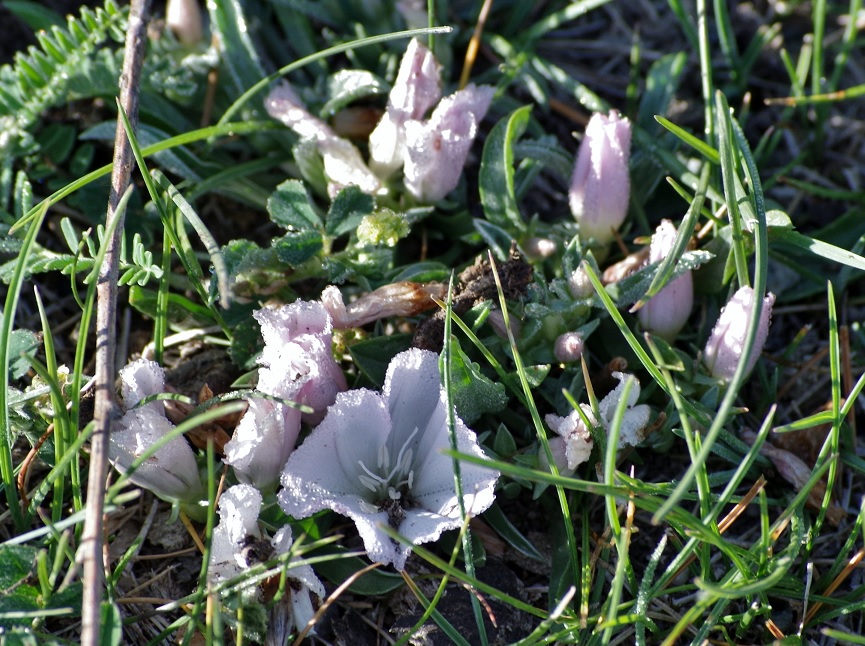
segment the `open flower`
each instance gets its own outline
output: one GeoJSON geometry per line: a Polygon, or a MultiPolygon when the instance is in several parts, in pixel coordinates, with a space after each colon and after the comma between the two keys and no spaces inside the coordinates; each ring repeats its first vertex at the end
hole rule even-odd
{"type": "Polygon", "coordinates": [[[428,121],[408,121],[405,126],[406,136],[405,183],[407,190],[420,202],[433,203],[443,198],[457,186],[479,125],[486,113],[493,98],[494,87],[470,85],[443,99],[436,108],[428,121]]]}
{"type": "MultiPolygon", "coordinates": [[[[211,582],[218,583],[235,577],[255,565],[257,560],[266,560],[289,551],[293,543],[291,528],[286,526],[277,531],[272,540],[263,539],[258,524],[258,519],[262,503],[262,496],[254,486],[241,484],[230,488],[220,497],[218,511],[220,520],[213,533],[208,575],[211,582]]],[[[325,589],[309,565],[292,564],[286,571],[286,576],[294,582],[286,588],[290,599],[290,604],[278,606],[280,611],[287,609],[291,614],[293,625],[301,631],[313,616],[314,612],[310,592],[320,598],[324,597],[325,589]]],[[[257,597],[259,589],[250,585],[244,588],[257,597]]]]}
{"type": "Polygon", "coordinates": [[[580,234],[583,240],[593,239],[601,246],[614,240],[614,233],[624,221],[627,214],[630,192],[629,171],[628,166],[630,153],[631,125],[627,118],[622,118],[614,111],[607,116],[599,113],[594,114],[587,125],[584,138],[579,148],[569,194],[570,209],[580,226],[580,234]]]}
{"type": "MultiPolygon", "coordinates": [[[[340,393],[323,421],[291,456],[285,466],[279,502],[285,512],[297,518],[305,517],[325,508],[352,518],[355,523],[371,560],[403,568],[411,549],[390,539],[379,525],[388,525],[415,544],[436,540],[443,531],[458,527],[461,523],[459,504],[455,490],[452,459],[440,452],[450,447],[447,420],[447,399],[440,382],[437,354],[412,348],[395,356],[389,365],[382,393],[361,389],[340,393]]],[[[497,472],[464,462],[461,466],[463,502],[468,513],[479,514],[493,503],[497,472]]],[[[457,447],[460,452],[485,457],[475,436],[460,419],[456,418],[457,447]]]]}
{"type": "Polygon", "coordinates": [[[414,38],[410,42],[401,62],[397,77],[390,93],[386,112],[369,137],[370,166],[381,178],[386,178],[403,165],[405,158],[405,125],[408,120],[418,120],[423,118],[427,111],[441,98],[441,87],[439,77],[440,67],[431,51],[414,38]]]}
{"type": "MultiPolygon", "coordinates": [[[[690,269],[667,284],[656,294],[647,301],[637,314],[644,329],[666,340],[672,342],[689,318],[693,305],[693,279],[690,269]]],[[[652,237],[649,258],[650,263],[663,261],[670,252],[677,236],[676,226],[670,220],[663,220],[652,237]]]]}
{"type": "Polygon", "coordinates": [[[608,432],[611,427],[616,410],[623,395],[627,380],[633,380],[633,384],[630,389],[625,410],[619,430],[619,449],[628,446],[635,446],[645,439],[644,432],[652,411],[648,405],[636,405],[641,391],[639,381],[632,375],[614,371],[611,375],[620,381],[619,385],[605,397],[599,404],[600,423],[608,432]]]}
{"type": "MultiPolygon", "coordinates": [[[[561,417],[551,414],[544,416],[549,427],[558,435],[549,440],[550,448],[557,467],[561,475],[572,475],[578,466],[588,460],[591,454],[593,446],[593,440],[590,433],[578,412],[574,409],[567,417],[561,417]]],[[[594,416],[589,405],[582,404],[581,408],[590,421],[594,421],[594,416]]],[[[540,454],[541,465],[548,466],[546,455],[543,450],[540,454]]]]}
{"type": "MultiPolygon", "coordinates": [[[[756,298],[753,288],[746,285],[738,290],[723,309],[704,350],[704,363],[713,377],[727,381],[731,380],[739,364],[743,359],[744,342],[747,331],[755,312],[756,298]]],[[[758,328],[747,366],[746,375],[753,369],[766,341],[771,318],[771,313],[775,298],[774,294],[768,293],[763,299],[758,328]]]]}
{"type": "MultiPolygon", "coordinates": [[[[109,446],[109,459],[118,471],[125,473],[129,470],[134,460],[176,427],[166,418],[163,401],[156,400],[137,406],[142,399],[165,392],[163,369],[155,362],[139,359],[120,370],[121,393],[126,411],[111,435],[109,446]]],[[[156,495],[169,500],[192,501],[199,499],[203,491],[193,450],[183,437],[176,437],[166,443],[147,459],[128,477],[135,484],[153,491],[156,495]]]]}

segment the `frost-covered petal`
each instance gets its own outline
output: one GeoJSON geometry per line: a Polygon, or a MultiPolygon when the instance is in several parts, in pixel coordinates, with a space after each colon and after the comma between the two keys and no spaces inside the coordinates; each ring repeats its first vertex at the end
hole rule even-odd
{"type": "Polygon", "coordinates": [[[601,422],[605,429],[609,430],[625,388],[626,380],[630,378],[633,382],[627,399],[626,408],[619,431],[619,437],[618,446],[621,448],[625,446],[633,446],[640,443],[644,438],[643,432],[649,420],[651,413],[650,407],[646,404],[635,406],[640,394],[640,386],[635,377],[618,372],[613,372],[612,375],[619,380],[620,384],[600,402],[599,407],[601,422]]]}
{"type": "Polygon", "coordinates": [[[211,581],[222,581],[238,575],[249,566],[242,552],[247,536],[260,536],[257,522],[262,502],[262,496],[255,487],[247,484],[239,484],[228,489],[221,496],[218,504],[219,524],[214,528],[208,576],[211,581]]]}
{"type": "Polygon", "coordinates": [[[442,199],[457,185],[479,125],[486,113],[493,98],[494,87],[470,85],[443,99],[435,109],[429,121],[408,120],[405,125],[406,137],[405,185],[408,191],[419,201],[429,203],[442,199]]]}
{"type": "MultiPolygon", "coordinates": [[[[165,392],[165,381],[164,370],[158,363],[143,359],[139,359],[122,368],[119,373],[121,381],[121,393],[124,407],[128,410],[134,408],[144,398],[165,392]]],[[[157,412],[164,410],[163,404],[157,401],[149,403],[146,407],[157,412]]]]}
{"type": "MultiPolygon", "coordinates": [[[[545,420],[550,428],[563,439],[567,471],[573,473],[579,465],[587,461],[590,457],[593,447],[593,440],[577,410],[572,410],[565,418],[550,414],[546,415],[545,420]]],[[[580,406],[590,421],[594,421],[594,416],[590,408],[584,404],[580,406]]],[[[552,447],[554,438],[549,441],[552,447]]]]}
{"type": "MultiPolygon", "coordinates": [[[[433,540],[443,531],[457,526],[460,522],[458,500],[455,492],[453,458],[442,453],[451,447],[447,427],[443,425],[437,436],[437,441],[426,451],[420,453],[415,469],[415,481],[410,493],[424,509],[449,520],[448,526],[427,530],[427,540],[433,540]]],[[[473,515],[481,514],[494,502],[494,487],[499,475],[497,471],[467,462],[460,462],[460,473],[466,511],[473,515]]],[[[486,457],[479,445],[476,436],[457,416],[455,427],[458,452],[482,458],[486,457]]]]}
{"type": "Polygon", "coordinates": [[[439,77],[439,66],[431,51],[416,39],[412,39],[402,59],[396,80],[390,93],[386,112],[369,137],[370,165],[378,175],[385,178],[402,166],[405,158],[405,122],[410,119],[422,119],[425,114],[440,98],[441,92],[439,77]]]}
{"type": "MultiPolygon", "coordinates": [[[[166,418],[163,402],[157,400],[135,407],[143,398],[164,392],[164,370],[154,362],[141,359],[128,365],[120,371],[123,405],[127,410],[111,434],[109,445],[109,459],[116,469],[125,474],[136,459],[176,427],[166,418]]],[[[176,437],[163,445],[130,475],[130,481],[139,486],[145,487],[163,498],[189,501],[197,499],[203,491],[193,450],[183,437],[176,437]]]]}
{"type": "MultiPolygon", "coordinates": [[[[197,500],[203,491],[193,450],[183,437],[176,437],[162,446],[130,475],[129,480],[138,486],[145,487],[161,497],[172,500],[197,500]]],[[[175,428],[173,424],[162,415],[145,407],[127,412],[111,435],[109,447],[109,460],[120,473],[127,473],[133,461],[175,428]]]]}
{"type": "Polygon", "coordinates": [[[344,374],[332,356],[332,324],[330,316],[321,302],[298,301],[276,309],[262,309],[253,314],[260,323],[265,346],[259,361],[264,367],[259,373],[258,389],[262,392],[309,406],[313,409],[313,413],[305,413],[302,420],[314,426],[323,418],[326,408],[334,402],[337,393],[347,388],[344,374]]]}
{"type": "Polygon", "coordinates": [[[389,440],[389,446],[400,446],[406,442],[410,434],[418,431],[412,443],[419,457],[430,453],[429,446],[438,442],[438,432],[445,423],[446,411],[440,396],[441,382],[438,364],[438,355],[429,351],[413,348],[395,356],[388,365],[383,391],[383,396],[387,404],[393,430],[392,436],[389,440]]]}
{"type": "Polygon", "coordinates": [[[369,468],[373,468],[390,431],[390,420],[383,402],[378,394],[364,388],[340,393],[325,418],[308,438],[291,455],[285,465],[282,477],[283,490],[279,494],[280,504],[285,512],[297,518],[305,517],[322,509],[331,509],[341,514],[363,513],[364,495],[370,491],[363,486],[359,476],[365,473],[358,463],[362,462],[369,468]]]}
{"type": "Polygon", "coordinates": [[[263,490],[272,489],[278,482],[283,468],[296,443],[301,424],[301,411],[271,400],[261,399],[251,399],[247,410],[235,430],[231,440],[225,446],[225,462],[232,466],[238,479],[242,482],[251,484],[263,490]]]}

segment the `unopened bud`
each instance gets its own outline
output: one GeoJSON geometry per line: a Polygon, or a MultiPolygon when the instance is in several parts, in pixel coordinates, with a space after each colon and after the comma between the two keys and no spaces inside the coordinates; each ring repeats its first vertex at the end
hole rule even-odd
{"type": "Polygon", "coordinates": [[[587,125],[584,138],[579,149],[569,192],[570,208],[580,227],[580,234],[584,242],[592,238],[601,246],[614,240],[614,234],[624,221],[627,214],[630,192],[629,171],[628,167],[631,137],[631,124],[626,118],[622,118],[614,111],[607,116],[599,113],[594,114],[587,125]]]}
{"type": "MultiPolygon", "coordinates": [[[[727,381],[731,380],[743,355],[745,337],[756,307],[756,300],[753,288],[747,286],[739,289],[723,309],[704,350],[704,363],[713,377],[727,381]]],[[[746,375],[753,369],[766,341],[771,318],[771,312],[775,299],[774,294],[770,293],[763,298],[759,325],[750,356],[747,359],[746,375]]]]}
{"type": "MultiPolygon", "coordinates": [[[[693,305],[693,280],[691,271],[687,271],[667,284],[660,291],[648,300],[638,313],[639,319],[644,329],[668,341],[672,342],[689,318],[693,305]]],[[[668,220],[664,220],[657,229],[651,240],[649,262],[660,262],[668,255],[672,248],[677,235],[676,227],[668,220]]]]}
{"type": "Polygon", "coordinates": [[[568,332],[561,335],[556,339],[553,352],[556,359],[562,363],[567,363],[579,360],[583,352],[584,344],[582,336],[577,332],[568,332]]]}
{"type": "Polygon", "coordinates": [[[197,0],[168,0],[166,11],[166,23],[178,40],[187,47],[192,47],[203,39],[203,31],[201,10],[197,0]]]}

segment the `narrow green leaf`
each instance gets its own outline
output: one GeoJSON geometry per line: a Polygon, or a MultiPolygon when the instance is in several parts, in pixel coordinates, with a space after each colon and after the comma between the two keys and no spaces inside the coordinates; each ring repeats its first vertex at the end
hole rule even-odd
{"type": "Polygon", "coordinates": [[[496,124],[485,142],[479,176],[479,190],[486,217],[489,222],[514,234],[524,232],[525,225],[517,204],[514,185],[513,149],[515,143],[527,126],[532,106],[525,106],[516,110],[496,124]]]}

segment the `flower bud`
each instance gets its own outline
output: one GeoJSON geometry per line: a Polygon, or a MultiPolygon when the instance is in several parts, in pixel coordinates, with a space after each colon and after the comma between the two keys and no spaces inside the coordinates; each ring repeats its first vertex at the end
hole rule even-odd
{"type": "MultiPolygon", "coordinates": [[[[704,350],[704,363],[713,377],[727,381],[732,378],[742,357],[745,336],[754,312],[756,301],[753,288],[746,286],[739,289],[723,309],[704,350]]],[[[767,339],[771,316],[771,310],[775,300],[774,294],[768,293],[763,300],[758,328],[751,354],[748,358],[746,374],[751,372],[767,339]]]]}
{"type": "Polygon", "coordinates": [[[556,360],[562,363],[567,363],[579,360],[582,355],[584,345],[582,336],[577,332],[568,332],[561,335],[556,339],[553,352],[556,360]]]}
{"type": "Polygon", "coordinates": [[[202,40],[203,36],[202,18],[201,11],[197,0],[168,0],[166,11],[166,24],[175,35],[178,41],[187,47],[192,47],[202,40]]]}
{"type": "Polygon", "coordinates": [[[568,278],[568,285],[570,293],[577,299],[585,299],[593,296],[595,292],[594,287],[587,273],[583,267],[577,267],[568,278]]]}
{"type": "Polygon", "coordinates": [[[614,240],[614,233],[622,224],[627,214],[630,188],[628,164],[630,155],[631,123],[625,118],[620,118],[617,113],[611,112],[608,116],[598,113],[594,114],[587,125],[584,138],[579,149],[569,192],[569,200],[571,211],[579,224],[581,237],[585,241],[592,238],[601,246],[614,240]]]}
{"type": "Polygon", "coordinates": [[[405,125],[406,139],[406,154],[404,171],[406,188],[419,202],[432,203],[442,199],[457,186],[471,146],[477,133],[478,126],[487,112],[495,91],[494,87],[469,85],[445,98],[439,103],[428,121],[408,120],[405,125]]]}
{"type": "MultiPolygon", "coordinates": [[[[690,269],[667,284],[656,294],[650,298],[638,312],[639,319],[644,329],[668,341],[672,342],[689,318],[693,304],[693,279],[690,269]]],[[[652,237],[649,259],[650,263],[662,261],[671,251],[677,235],[676,228],[670,220],[663,220],[652,237]]]]}

